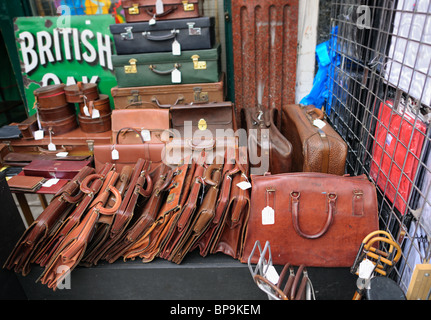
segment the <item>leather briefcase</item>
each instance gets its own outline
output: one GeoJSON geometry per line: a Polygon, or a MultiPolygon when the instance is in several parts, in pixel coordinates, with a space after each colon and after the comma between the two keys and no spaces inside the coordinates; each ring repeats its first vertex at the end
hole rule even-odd
{"type": "Polygon", "coordinates": [[[69,179],[73,179],[77,174],[81,170],[86,166],[90,166],[91,161],[86,160],[80,161],[58,160],[42,160],[34,159],[30,164],[25,166],[23,169],[24,174],[28,176],[36,176],[48,178],[69,179]]]}
{"type": "Polygon", "coordinates": [[[278,128],[276,122],[278,110],[274,108],[265,109],[261,106],[256,107],[244,108],[241,109],[241,115],[242,127],[247,129],[248,139],[248,148],[251,174],[263,174],[267,172],[274,174],[291,172],[292,164],[292,143],[282,135],[278,128]]]}
{"type": "Polygon", "coordinates": [[[50,85],[39,88],[33,91],[35,98],[37,108],[42,109],[49,109],[54,107],[63,106],[67,104],[65,92],[65,84],[60,84],[58,85],[50,85]]]}
{"type": "Polygon", "coordinates": [[[200,18],[161,21],[156,24],[151,25],[149,22],[116,24],[110,25],[110,30],[113,35],[117,55],[123,55],[143,53],[171,52],[176,55],[180,55],[183,50],[211,49],[215,42],[215,30],[214,32],[215,21],[214,17],[198,17],[200,18]]]}
{"type": "Polygon", "coordinates": [[[18,124],[18,127],[21,132],[23,139],[34,139],[34,137],[33,133],[39,129],[39,128],[37,120],[37,116],[38,115],[34,114],[18,124]]]}
{"type": "Polygon", "coordinates": [[[282,106],[281,127],[281,133],[291,142],[293,150],[292,159],[292,171],[297,172],[319,172],[332,174],[343,175],[345,171],[345,163],[347,155],[347,145],[341,137],[328,123],[324,118],[323,112],[313,106],[306,106],[291,104],[282,106]]]}
{"type": "Polygon", "coordinates": [[[270,241],[273,263],[283,265],[289,262],[293,265],[302,265],[321,267],[349,267],[353,264],[359,246],[365,236],[379,228],[376,188],[364,175],[351,177],[320,173],[305,172],[262,176],[252,176],[251,208],[244,245],[244,251],[241,261],[246,263],[257,239],[262,243],[270,241]]]}
{"type": "Polygon", "coordinates": [[[218,82],[209,83],[180,84],[173,86],[147,86],[141,87],[119,88],[118,86],[111,88],[111,94],[113,98],[115,109],[150,108],[168,108],[173,105],[182,104],[194,104],[225,101],[226,94],[225,77],[224,73],[222,73],[218,82]]]}
{"type": "Polygon", "coordinates": [[[112,111],[112,141],[117,141],[117,144],[125,144],[142,143],[142,141],[152,143],[158,143],[162,142],[163,138],[162,136],[164,131],[170,129],[169,113],[169,109],[121,109],[112,111]]]}
{"type": "Polygon", "coordinates": [[[218,44],[211,49],[193,50],[183,51],[180,56],[176,56],[169,52],[147,53],[128,55],[112,55],[112,62],[114,67],[114,71],[118,87],[122,88],[131,87],[184,84],[205,83],[218,82],[221,74],[221,66],[220,62],[221,46],[218,44]]]}
{"type": "Polygon", "coordinates": [[[121,3],[124,9],[125,18],[126,22],[137,22],[153,20],[155,22],[161,20],[168,20],[198,17],[203,15],[203,9],[202,0],[189,0],[185,1],[177,0],[168,0],[158,1],[162,5],[158,8],[155,0],[125,0],[121,3]]]}

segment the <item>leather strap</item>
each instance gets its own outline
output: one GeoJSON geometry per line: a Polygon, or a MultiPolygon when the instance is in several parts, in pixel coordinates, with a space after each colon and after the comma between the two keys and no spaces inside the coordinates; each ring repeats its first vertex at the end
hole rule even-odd
{"type": "Polygon", "coordinates": [[[307,234],[303,232],[300,228],[299,223],[299,201],[300,193],[296,191],[293,191],[290,193],[291,197],[292,219],[294,230],[301,236],[305,238],[311,239],[315,239],[320,237],[324,235],[328,230],[333,221],[333,217],[335,210],[335,204],[337,196],[331,193],[327,194],[327,200],[329,205],[327,219],[325,224],[322,229],[318,232],[314,234],[307,234]]]}

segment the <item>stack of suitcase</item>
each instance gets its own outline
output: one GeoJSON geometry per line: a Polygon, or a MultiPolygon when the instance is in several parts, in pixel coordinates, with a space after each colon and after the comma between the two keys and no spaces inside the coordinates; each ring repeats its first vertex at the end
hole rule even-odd
{"type": "Polygon", "coordinates": [[[118,85],[111,90],[115,109],[148,107],[157,108],[162,106],[179,104],[224,101],[225,96],[224,83],[220,60],[221,49],[215,38],[215,18],[203,16],[202,1],[190,1],[168,0],[160,1],[141,0],[137,1],[125,1],[123,5],[125,12],[126,23],[111,25],[110,29],[113,36],[117,54],[112,57],[116,79],[118,85]]]}

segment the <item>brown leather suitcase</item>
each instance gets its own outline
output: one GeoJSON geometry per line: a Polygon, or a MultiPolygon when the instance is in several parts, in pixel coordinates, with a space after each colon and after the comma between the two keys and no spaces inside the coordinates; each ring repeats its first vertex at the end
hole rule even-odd
{"type": "Polygon", "coordinates": [[[184,1],[180,0],[165,0],[161,1],[163,8],[157,11],[156,4],[157,0],[123,0],[122,5],[124,9],[125,18],[126,22],[138,22],[147,21],[154,19],[153,21],[162,20],[167,20],[198,17],[203,15],[203,5],[202,0],[188,0],[184,1]]]}
{"type": "Polygon", "coordinates": [[[293,150],[292,155],[292,172],[318,172],[343,175],[345,171],[345,164],[347,153],[347,145],[341,137],[331,126],[325,119],[322,111],[312,106],[304,106],[296,104],[291,104],[282,106],[281,133],[291,142],[293,150]]]}
{"type": "MultiPolygon", "coordinates": [[[[271,247],[273,263],[282,265],[289,262],[293,265],[302,265],[321,267],[351,267],[354,261],[359,247],[364,237],[379,228],[378,219],[378,209],[376,187],[369,181],[365,175],[353,177],[311,172],[300,172],[261,176],[252,176],[251,207],[244,247],[244,251],[241,261],[247,262],[257,239],[262,243],[269,241],[271,247]]],[[[259,257],[253,256],[250,260],[255,264],[259,257]]]]}
{"type": "Polygon", "coordinates": [[[225,75],[222,74],[219,82],[209,83],[183,84],[164,86],[152,86],[138,87],[120,88],[117,86],[112,88],[111,92],[114,102],[115,109],[134,108],[149,108],[168,107],[172,105],[181,104],[197,103],[220,102],[225,101],[226,94],[225,75]]]}
{"type": "Polygon", "coordinates": [[[26,139],[34,139],[33,133],[39,129],[37,121],[37,116],[38,115],[34,114],[18,124],[18,127],[21,132],[23,138],[26,139]]]}

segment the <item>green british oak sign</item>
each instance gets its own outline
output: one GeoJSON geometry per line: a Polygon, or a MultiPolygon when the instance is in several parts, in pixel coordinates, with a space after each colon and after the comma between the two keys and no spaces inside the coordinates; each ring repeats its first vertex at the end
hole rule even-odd
{"type": "Polygon", "coordinates": [[[115,23],[115,18],[111,15],[63,15],[59,16],[21,17],[15,19],[15,35],[21,67],[29,117],[36,112],[34,106],[35,98],[33,93],[35,89],[48,85],[62,83],[68,85],[79,82],[88,83],[98,83],[99,93],[109,95],[112,105],[111,88],[117,85],[112,64],[111,57],[115,49],[112,35],[108,26],[115,23]]]}

